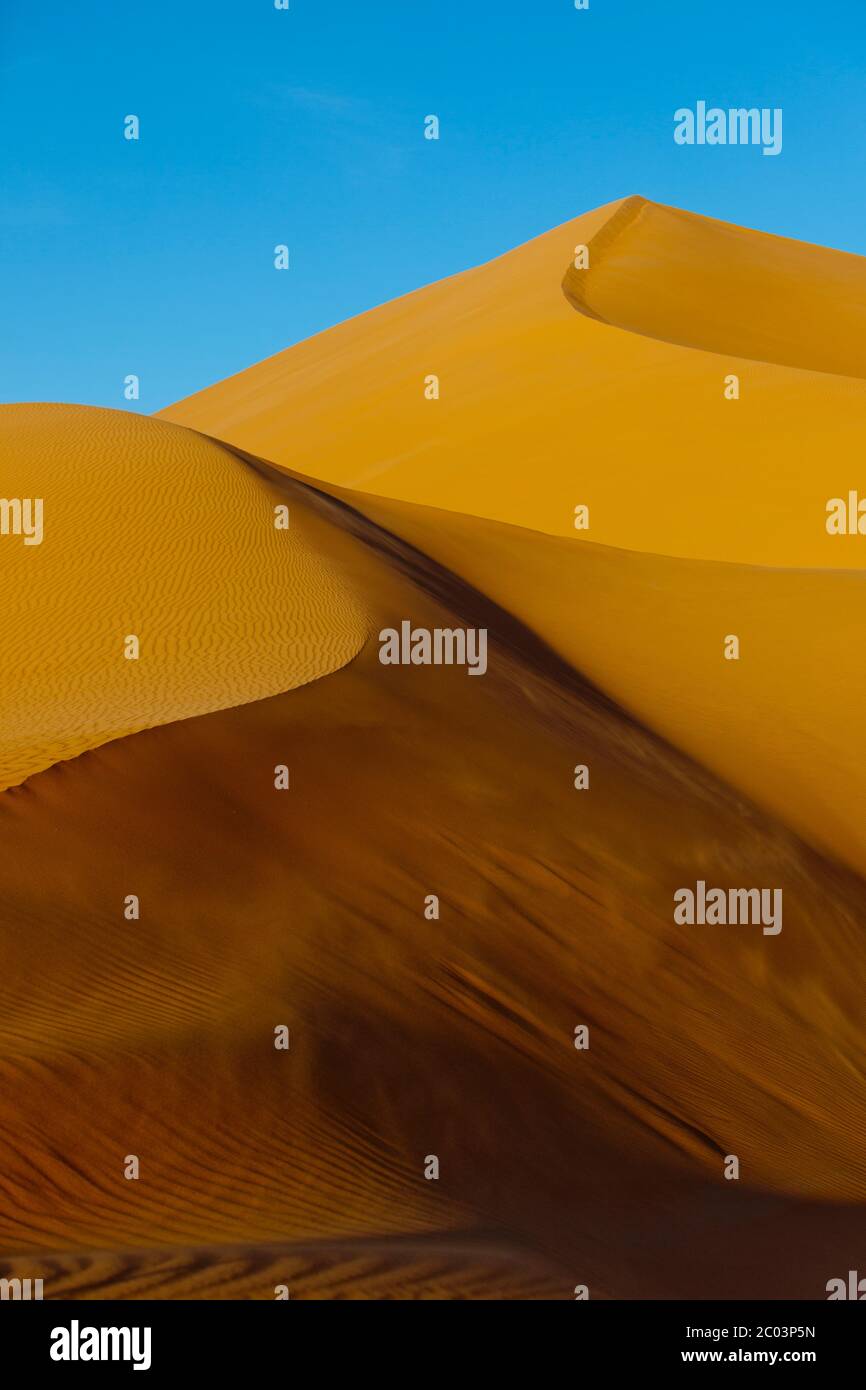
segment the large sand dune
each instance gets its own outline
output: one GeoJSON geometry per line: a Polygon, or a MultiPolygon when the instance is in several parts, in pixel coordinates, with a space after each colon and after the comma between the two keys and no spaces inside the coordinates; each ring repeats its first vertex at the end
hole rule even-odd
{"type": "Polygon", "coordinates": [[[857,459],[866,424],[862,321],[866,321],[866,260],[665,208],[635,197],[585,215],[492,262],[347,322],[172,407],[163,414],[344,491],[338,493],[500,602],[644,721],[830,852],[866,869],[866,837],[859,812],[866,792],[866,651],[860,639],[866,536],[828,534],[826,503],[858,487],[857,459]],[[470,515],[564,538],[558,548],[517,532],[472,526],[470,515]],[[441,400],[425,400],[423,382],[431,371],[440,375],[441,400]],[[741,638],[739,663],[722,658],[727,635],[741,638]],[[590,530],[574,530],[574,507],[589,506],[590,530]],[[577,245],[589,247],[589,269],[573,268],[577,245]],[[740,399],[725,399],[728,375],[740,377],[740,399]]]}
{"type": "Polygon", "coordinates": [[[148,420],[60,406],[0,411],[18,494],[46,493],[46,543],[29,551],[0,537],[4,587],[31,622],[6,621],[17,662],[6,683],[5,790],[0,797],[0,1135],[5,1201],[0,1218],[0,1273],[45,1277],[47,1297],[269,1297],[285,1282],[294,1297],[570,1297],[581,1283],[596,1297],[824,1297],[827,1280],[858,1266],[866,1228],[863,978],[866,842],[858,817],[864,786],[861,538],[827,536],[825,499],[845,494],[866,403],[858,336],[865,263],[631,199],[597,210],[491,263],[339,326],[148,420]],[[477,681],[459,667],[382,666],[375,634],[407,619],[421,627],[487,627],[490,669],[477,681]],[[783,889],[784,930],[675,924],[673,892],[696,881],[783,889]],[[154,640],[131,688],[116,633],[145,619],[154,640]],[[725,634],[741,635],[740,661],[723,660],[725,634]],[[576,504],[590,506],[590,531],[574,532],[576,504]],[[278,504],[290,505],[291,531],[272,528],[278,504]],[[575,765],[590,767],[590,790],[574,789],[575,765]],[[740,400],[724,399],[727,374],[741,377],[740,400]],[[574,246],[589,246],[589,270],[574,270],[574,246]],[[291,1029],[290,1051],[273,1048],[279,1024],[291,1029]],[[273,786],[279,764],[291,768],[290,790],[273,786]],[[589,1050],[572,1046],[578,1024],[590,1028],[589,1050]],[[128,894],[140,897],[140,919],[123,917],[128,894]],[[440,376],[441,399],[424,398],[429,374],[440,376]],[[740,1158],[740,1181],[724,1179],[729,1154],[740,1158]],[[142,1163],[137,1181],[122,1175],[129,1154],[142,1163]],[[133,544],[113,534],[125,514],[133,544]]]}
{"type": "Polygon", "coordinates": [[[856,459],[866,423],[866,382],[860,380],[866,311],[866,261],[630,199],[578,218],[491,262],[349,320],[165,410],[162,415],[311,477],[375,495],[448,509],[573,538],[575,505],[588,505],[591,525],[583,540],[659,554],[754,564],[863,568],[865,552],[857,537],[828,536],[825,501],[857,486],[856,459]],[[573,270],[575,245],[589,246],[590,269],[573,270]],[[741,377],[740,400],[725,399],[725,377],[741,377]],[[440,400],[425,399],[425,379],[440,377],[440,400]],[[819,369],[811,344],[831,343],[819,369]],[[763,342],[778,322],[778,344],[763,342]]]}

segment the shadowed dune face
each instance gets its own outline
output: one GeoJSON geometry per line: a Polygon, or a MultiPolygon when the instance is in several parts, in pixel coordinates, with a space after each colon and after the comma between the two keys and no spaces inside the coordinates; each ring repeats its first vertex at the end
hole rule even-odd
{"type": "Polygon", "coordinates": [[[0,962],[4,1175],[12,1199],[0,1217],[6,1271],[48,1278],[73,1296],[269,1297],[285,1281],[294,1296],[571,1297],[578,1282],[598,1296],[822,1296],[826,1279],[852,1265],[864,1238],[860,1003],[862,883],[814,854],[636,725],[487,599],[353,512],[286,481],[294,526],[368,605],[375,630],[408,617],[420,625],[488,624],[491,667],[482,681],[457,668],[382,667],[373,641],[343,670],[284,695],[129,736],[44,772],[0,801],[0,862],[5,890],[0,962]],[[753,927],[683,929],[672,922],[672,891],[699,870],[710,880],[782,884],[787,904],[784,933],[770,940],[753,927]],[[592,766],[591,796],[573,790],[575,762],[592,766]],[[723,1159],[739,1154],[743,1181],[724,1182],[723,1159]],[[275,764],[291,766],[291,791],[273,789],[275,764]],[[141,920],[123,921],[123,899],[139,893],[141,920]],[[290,1051],[273,1049],[274,1026],[291,1028],[290,1051]],[[122,1178],[127,1154],[141,1159],[139,1182],[122,1178]],[[590,1026],[590,1050],[573,1048],[576,1025],[590,1026]],[[441,1159],[439,1182],[422,1176],[428,1154],[441,1159]],[[424,918],[429,893],[440,895],[440,919],[424,918]]]}
{"type": "Polygon", "coordinates": [[[5,657],[0,675],[0,786],[9,786],[56,761],[134,730],[276,693],[332,671],[355,655],[367,636],[363,606],[292,530],[275,529],[274,499],[262,479],[225,449],[195,434],[127,413],[63,405],[21,405],[0,408],[0,462],[4,498],[43,499],[42,541],[27,545],[23,535],[0,535],[0,573],[3,583],[0,637],[5,657]],[[142,660],[125,660],[126,638],[138,636],[142,660]]]}
{"type": "Polygon", "coordinates": [[[343,492],[337,494],[359,504],[368,516],[424,551],[525,623],[563,658],[672,743],[797,830],[807,840],[861,872],[866,868],[866,833],[859,810],[866,795],[866,648],[860,639],[865,577],[857,571],[758,568],[661,557],[539,535],[500,525],[343,492]],[[724,639],[730,632],[740,637],[741,659],[735,663],[724,660],[724,639]]]}

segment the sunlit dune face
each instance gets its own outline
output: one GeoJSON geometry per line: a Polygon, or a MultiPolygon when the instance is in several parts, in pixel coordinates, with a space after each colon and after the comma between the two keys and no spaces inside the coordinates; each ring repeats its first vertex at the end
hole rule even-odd
{"type": "Polygon", "coordinates": [[[699,217],[633,197],[594,211],[482,266],[346,322],[171,407],[164,413],[328,485],[500,603],[648,724],[826,850],[866,868],[866,835],[859,829],[866,763],[866,650],[860,640],[861,572],[866,566],[866,495],[856,463],[866,429],[866,357],[866,263],[863,259],[699,217]],[[727,636],[737,636],[743,655],[734,663],[723,655],[727,636]],[[478,528],[505,521],[521,531],[478,528]]]}
{"type": "Polygon", "coordinates": [[[626,199],[593,240],[588,276],[571,263],[563,287],[578,308],[619,329],[720,355],[726,355],[813,372],[866,379],[866,271],[862,257],[748,229],[635,197],[626,199]]]}
{"type": "Polygon", "coordinates": [[[744,229],[631,198],[584,215],[499,258],[347,321],[168,408],[162,414],[306,475],[371,495],[414,502],[600,544],[664,555],[776,566],[864,567],[863,549],[826,531],[827,503],[861,482],[851,466],[866,431],[866,263],[863,259],[744,229]],[[589,528],[575,531],[576,507],[588,508],[589,528]]]}
{"type": "Polygon", "coordinates": [[[338,667],[356,653],[367,636],[363,607],[328,565],[306,545],[298,528],[278,529],[277,500],[260,477],[219,445],[172,426],[120,412],[56,405],[0,407],[0,454],[5,500],[25,502],[18,531],[11,510],[0,543],[3,602],[0,630],[4,658],[0,678],[0,786],[15,784],[50,763],[134,730],[258,698],[302,684],[338,667]]]}

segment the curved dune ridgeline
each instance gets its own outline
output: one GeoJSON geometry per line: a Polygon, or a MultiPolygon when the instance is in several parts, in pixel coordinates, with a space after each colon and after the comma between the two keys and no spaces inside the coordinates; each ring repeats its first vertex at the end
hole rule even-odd
{"type": "Polygon", "coordinates": [[[0,459],[4,497],[43,499],[42,539],[34,545],[11,533],[0,537],[3,602],[0,612],[0,786],[9,786],[56,761],[135,730],[265,696],[319,677],[354,657],[367,636],[365,610],[305,542],[300,528],[275,530],[274,498],[261,478],[222,447],[189,431],[123,412],[75,406],[38,404],[0,407],[0,459]],[[141,660],[124,659],[126,637],[139,638],[141,660]]]}
{"type": "Polygon", "coordinates": [[[863,568],[866,553],[853,537],[831,537],[825,529],[825,501],[854,487],[849,460],[858,455],[866,426],[866,383],[858,377],[864,342],[857,305],[866,304],[866,260],[628,199],[575,219],[503,256],[349,320],[166,409],[161,415],[311,478],[373,496],[422,504],[575,539],[574,506],[590,507],[588,541],[655,554],[756,565],[863,568]],[[781,320],[775,360],[754,361],[759,331],[768,333],[781,320]],[[579,312],[565,290],[582,273],[586,303],[609,324],[579,312]],[[811,343],[830,340],[840,375],[817,366],[811,343]],[[705,328],[729,304],[741,337],[737,346],[729,330],[705,328]],[[589,271],[571,271],[576,245],[590,248],[589,271]],[[740,399],[725,399],[725,379],[740,376],[740,399]],[[440,399],[425,398],[425,381],[432,373],[439,378],[440,399]],[[759,285],[769,257],[776,269],[763,300],[759,285]],[[693,347],[662,340],[666,332],[694,340],[693,347]]]}
{"type": "Polygon", "coordinates": [[[796,829],[805,839],[861,872],[866,870],[866,833],[858,810],[866,796],[866,649],[859,638],[866,592],[866,577],[859,571],[756,567],[663,557],[541,535],[493,523],[335,490],[386,528],[391,529],[478,588],[527,625],[565,659],[656,731],[796,829]],[[740,636],[742,657],[737,663],[723,659],[724,637],[731,632],[740,636]]]}
{"type": "Polygon", "coordinates": [[[631,332],[697,349],[811,371],[866,379],[866,273],[860,256],[750,230],[634,196],[625,200],[592,238],[589,274],[569,266],[562,286],[574,306],[599,321],[631,332]]]}

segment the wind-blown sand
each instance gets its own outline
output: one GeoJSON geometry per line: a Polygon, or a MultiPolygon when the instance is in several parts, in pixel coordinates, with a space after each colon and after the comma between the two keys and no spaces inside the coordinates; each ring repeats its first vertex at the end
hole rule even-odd
{"type": "MultiPolygon", "coordinates": [[[[244,544],[226,518],[220,592],[250,655],[190,669],[169,646],[159,676],[167,696],[124,707],[124,738],[77,713],[72,655],[57,666],[55,708],[76,714],[81,756],[70,761],[56,732],[42,742],[54,764],[0,796],[0,1132],[7,1200],[0,1218],[0,1273],[46,1278],[46,1297],[271,1297],[280,1283],[295,1297],[571,1297],[580,1283],[595,1297],[824,1298],[826,1281],[859,1265],[866,1227],[863,975],[862,693],[857,538],[821,539],[825,498],[848,489],[848,467],[827,470],[855,438],[862,401],[851,307],[830,348],[799,353],[794,318],[743,333],[742,349],[774,360],[725,359],[737,314],[706,312],[706,341],[692,342],[720,253],[757,321],[766,262],[768,312],[809,276],[804,302],[828,326],[841,279],[856,300],[864,263],[717,224],[630,199],[597,211],[487,265],[345,324],[166,411],[173,424],[86,410],[130,464],[123,494],[157,530],[166,505],[149,487],[154,452],[190,480],[189,506],[249,521],[244,544]],[[673,923],[673,891],[696,881],[783,888],[784,929],[774,938],[754,926],[684,927],[673,923]],[[424,627],[486,626],[490,633],[489,671],[380,665],[375,634],[406,619],[424,627]],[[257,517],[288,501],[297,565],[272,569],[257,517]],[[307,637],[304,684],[275,633],[285,610],[307,637]],[[578,240],[590,244],[590,278],[575,287],[568,267],[578,240]],[[658,263],[671,301],[634,290],[658,263]],[[579,539],[571,520],[575,503],[590,503],[592,530],[579,539]],[[722,660],[725,633],[742,634],[741,661],[722,660]],[[742,373],[742,399],[723,400],[726,371],[742,373]],[[423,377],[441,372],[442,400],[424,401],[423,377]],[[124,920],[127,894],[141,896],[141,920],[124,920]],[[590,766],[590,791],[574,790],[575,765],[590,766]],[[276,1025],[292,1030],[289,1052],[273,1049],[276,1025]],[[274,767],[290,766],[291,790],[274,789],[274,767]],[[724,1180],[726,1155],[739,1155],[740,1181],[724,1180]],[[127,1154],[142,1162],[137,1182],[122,1177],[127,1154]],[[589,1051],[572,1046],[579,1023],[590,1027],[589,1051]],[[441,897],[439,920],[424,917],[426,895],[441,897]],[[428,1154],[441,1160],[439,1181],[423,1178],[428,1154]],[[211,694],[211,712],[182,704],[211,694]]],[[[184,594],[170,546],[134,575],[166,622],[184,594]]],[[[81,551],[77,587],[102,624],[112,592],[99,550],[81,551]]],[[[60,407],[30,407],[37,430],[60,407]]]]}

